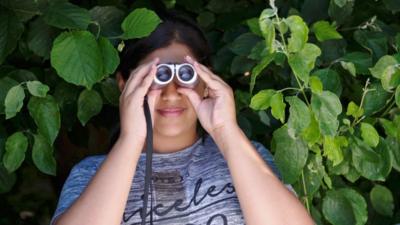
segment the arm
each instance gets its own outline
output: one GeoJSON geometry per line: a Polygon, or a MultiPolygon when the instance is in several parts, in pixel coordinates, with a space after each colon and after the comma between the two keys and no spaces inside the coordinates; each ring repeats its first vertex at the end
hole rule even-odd
{"type": "Polygon", "coordinates": [[[264,161],[242,131],[238,126],[232,126],[222,128],[213,132],[212,136],[225,158],[231,173],[233,181],[245,219],[246,223],[250,225],[267,224],[314,224],[312,219],[302,204],[285,186],[274,174],[270,167],[264,161]]]}
{"type": "Polygon", "coordinates": [[[143,144],[127,136],[120,136],[101,166],[80,196],[55,222],[56,225],[84,225],[88,224],[105,225],[119,225],[123,215],[136,167],[143,144]]]}

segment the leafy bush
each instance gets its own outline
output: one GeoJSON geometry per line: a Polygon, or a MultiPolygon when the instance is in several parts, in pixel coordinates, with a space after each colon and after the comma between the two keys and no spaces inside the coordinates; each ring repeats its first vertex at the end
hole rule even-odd
{"type": "MultiPolygon", "coordinates": [[[[399,18],[400,2],[395,0],[372,1],[338,0],[271,1],[267,4],[259,0],[191,0],[164,0],[163,4],[169,8],[175,8],[196,19],[206,32],[213,49],[213,65],[215,72],[226,80],[234,89],[239,124],[249,137],[260,141],[270,148],[286,183],[292,184],[304,204],[318,224],[394,224],[400,222],[399,198],[400,144],[400,35],[399,18]]],[[[115,1],[80,1],[79,5],[63,1],[4,1],[0,1],[0,101],[0,122],[0,196],[2,204],[0,224],[20,223],[47,224],[54,210],[58,192],[71,166],[86,155],[108,152],[106,139],[113,124],[117,121],[119,91],[113,74],[119,63],[118,51],[124,47],[124,40],[147,36],[161,22],[148,1],[136,1],[131,5],[115,1]]]]}

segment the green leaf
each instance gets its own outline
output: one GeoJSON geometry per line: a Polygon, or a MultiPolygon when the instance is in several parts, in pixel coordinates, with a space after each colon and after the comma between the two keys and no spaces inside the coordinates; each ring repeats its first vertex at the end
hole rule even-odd
{"type": "Polygon", "coordinates": [[[308,156],[308,151],[306,143],[299,138],[292,137],[289,132],[288,127],[285,125],[280,128],[274,131],[273,136],[273,142],[276,144],[272,146],[275,153],[274,158],[279,171],[281,171],[284,183],[288,184],[292,184],[296,182],[299,178],[301,172],[306,163],[308,156]]]}
{"type": "MultiPolygon", "coordinates": [[[[111,5],[107,6],[96,6],[90,9],[90,13],[92,20],[97,22],[99,24],[100,28],[100,35],[106,37],[111,37],[120,36],[122,33],[121,24],[123,20],[125,17],[125,12],[115,6],[109,6],[111,5]]],[[[96,28],[93,28],[93,33],[97,32],[98,27],[94,27],[96,28]]],[[[91,27],[90,25],[89,28],[91,27]]]]}
{"type": "Polygon", "coordinates": [[[285,98],[285,99],[289,104],[290,105],[289,112],[288,127],[290,129],[294,129],[296,133],[300,133],[306,128],[309,126],[311,120],[311,116],[310,111],[306,104],[296,96],[290,96],[285,98]]]}
{"type": "Polygon", "coordinates": [[[79,29],[86,30],[88,26],[91,21],[91,18],[88,10],[75,5],[68,2],[60,1],[52,1],[49,5],[43,14],[43,18],[46,22],[48,24],[55,27],[63,29],[68,29],[66,28],[75,29],[79,29]]]}
{"type": "Polygon", "coordinates": [[[347,53],[340,59],[345,62],[352,62],[350,63],[354,64],[355,70],[357,73],[358,74],[370,75],[370,67],[372,67],[372,58],[370,54],[362,52],[350,52],[348,53],[347,53]]]}
{"type": "Polygon", "coordinates": [[[78,101],[78,106],[77,116],[83,126],[94,116],[98,114],[101,111],[103,103],[100,95],[94,90],[90,90],[84,89],[79,96],[78,101]]]}
{"type": "Polygon", "coordinates": [[[386,101],[390,98],[391,94],[383,89],[381,82],[377,81],[373,81],[369,87],[369,89],[373,89],[374,90],[370,91],[365,95],[363,107],[365,112],[364,114],[367,116],[379,111],[384,107],[385,107],[386,101]]]}
{"type": "Polygon", "coordinates": [[[399,152],[400,146],[400,142],[394,137],[387,137],[385,140],[385,141],[390,152],[391,153],[392,163],[393,168],[399,172],[400,172],[400,150],[399,152]]]}
{"type": "Polygon", "coordinates": [[[256,64],[254,60],[252,60],[245,56],[235,56],[235,57],[232,62],[230,71],[232,75],[239,74],[249,74],[251,69],[253,68],[255,64],[256,64]]]}
{"type": "Polygon", "coordinates": [[[393,66],[397,64],[397,60],[392,56],[389,55],[385,55],[378,60],[374,67],[369,69],[372,75],[380,80],[383,75],[384,72],[388,67],[393,66]]]}
{"type": "Polygon", "coordinates": [[[32,159],[37,168],[44,173],[47,174],[55,176],[56,174],[56,161],[53,155],[53,149],[52,147],[44,137],[40,134],[35,134],[34,137],[34,143],[32,149],[32,159]]]}
{"type": "Polygon", "coordinates": [[[144,8],[139,8],[130,13],[124,20],[121,25],[121,27],[124,33],[122,38],[126,39],[141,38],[147,36],[156,29],[161,20],[156,13],[151,10],[144,8]]]}
{"type": "Polygon", "coordinates": [[[336,31],[335,27],[329,24],[329,22],[325,21],[317,21],[319,22],[314,23],[312,27],[312,29],[316,36],[318,40],[318,41],[322,42],[327,40],[336,39],[342,39],[342,36],[336,31]]]}
{"type": "Polygon", "coordinates": [[[18,83],[18,82],[8,77],[3,77],[5,78],[0,78],[0,103],[1,101],[0,108],[0,114],[4,114],[5,112],[5,104],[4,106],[5,99],[7,95],[9,90],[13,87],[19,84],[18,83]]]}
{"type": "Polygon", "coordinates": [[[85,86],[89,89],[98,81],[103,78],[103,70],[102,55],[95,38],[92,34],[86,31],[73,31],[71,32],[65,32],[58,36],[54,42],[51,54],[51,64],[57,70],[58,75],[68,82],[78,85],[85,86]]]}
{"type": "Polygon", "coordinates": [[[362,122],[360,127],[361,131],[361,135],[365,143],[372,147],[376,147],[379,143],[379,135],[375,128],[370,124],[368,123],[362,122]]]}
{"type": "Polygon", "coordinates": [[[311,118],[309,126],[305,129],[304,130],[302,134],[303,139],[308,143],[308,146],[311,146],[319,141],[320,137],[321,136],[318,122],[316,119],[314,114],[311,114],[311,118]]]}
{"type": "Polygon", "coordinates": [[[277,119],[279,119],[283,124],[285,121],[285,111],[286,105],[283,101],[283,96],[281,92],[278,92],[271,96],[270,100],[271,108],[272,108],[271,111],[272,115],[277,119]]]}
{"type": "Polygon", "coordinates": [[[314,76],[315,76],[319,78],[323,85],[324,89],[330,91],[334,93],[338,96],[340,96],[342,92],[342,87],[341,80],[339,74],[335,71],[327,68],[325,69],[317,70],[311,75],[314,76]]]}
{"type": "Polygon", "coordinates": [[[307,191],[307,195],[310,196],[314,195],[315,191],[316,193],[320,187],[321,186],[323,177],[325,173],[325,169],[323,164],[321,155],[316,154],[318,155],[311,154],[309,158],[309,162],[308,163],[304,168],[304,176],[305,186],[307,191]]]}
{"type": "Polygon", "coordinates": [[[314,66],[317,56],[321,55],[321,51],[316,45],[308,43],[304,44],[304,48],[293,54],[290,54],[288,58],[288,62],[294,74],[307,84],[308,82],[309,75],[314,66]]]}
{"type": "Polygon", "coordinates": [[[234,40],[230,47],[231,51],[240,56],[246,56],[250,54],[252,47],[256,45],[260,40],[260,38],[252,33],[245,33],[243,34],[242,34],[234,40]]]}
{"type": "Polygon", "coordinates": [[[275,52],[275,47],[274,43],[275,39],[275,29],[273,21],[271,19],[276,13],[277,12],[272,9],[268,8],[263,10],[259,18],[259,27],[265,40],[265,45],[268,52],[268,53],[273,54],[271,53],[275,52]]]}
{"type": "Polygon", "coordinates": [[[388,52],[387,42],[388,42],[386,35],[383,32],[379,31],[356,30],[354,33],[354,38],[357,42],[371,53],[374,61],[387,54],[388,52]]]}
{"type": "Polygon", "coordinates": [[[270,54],[266,56],[252,69],[250,85],[250,93],[252,93],[255,85],[256,80],[258,76],[271,62],[274,58],[274,55],[272,54],[270,54]]]}
{"type": "Polygon", "coordinates": [[[18,169],[21,165],[25,158],[25,153],[27,149],[28,145],[28,139],[21,131],[13,133],[11,136],[8,137],[6,142],[5,145],[5,153],[3,157],[3,160],[4,166],[10,174],[11,173],[18,169]]]}
{"type": "Polygon", "coordinates": [[[328,221],[334,225],[345,225],[349,224],[354,225],[361,225],[365,224],[368,218],[367,205],[365,199],[359,193],[352,189],[348,188],[340,188],[342,189],[328,191],[326,195],[323,200],[322,206],[322,210],[325,217],[328,221]]]}
{"type": "Polygon", "coordinates": [[[114,106],[118,106],[119,104],[119,98],[121,93],[119,89],[118,85],[115,79],[111,78],[107,78],[100,84],[101,86],[101,90],[104,96],[108,103],[114,106]]]}
{"type": "Polygon", "coordinates": [[[380,123],[383,127],[387,136],[397,137],[397,133],[398,133],[396,125],[395,126],[394,122],[388,120],[383,118],[379,118],[379,121],[380,123]]]}
{"type": "Polygon", "coordinates": [[[36,15],[40,14],[39,8],[38,10],[38,5],[37,1],[31,0],[15,0],[13,1],[7,1],[8,5],[9,8],[13,10],[18,18],[21,22],[25,22],[27,21],[36,15]]]}
{"type": "Polygon", "coordinates": [[[30,114],[38,128],[40,133],[44,136],[51,145],[53,145],[54,141],[58,134],[60,127],[60,112],[59,107],[54,97],[50,95],[45,95],[47,96],[42,98],[38,97],[32,96],[28,104],[28,109],[30,114]]]}
{"type": "Polygon", "coordinates": [[[320,94],[313,93],[311,100],[311,106],[314,113],[318,121],[320,130],[322,134],[327,135],[335,136],[336,132],[338,128],[339,124],[337,117],[342,111],[342,106],[340,101],[338,97],[333,93],[329,91],[324,91],[320,94]]]}
{"type": "Polygon", "coordinates": [[[44,58],[44,59],[48,59],[50,57],[50,53],[53,41],[56,37],[58,33],[57,29],[54,28],[46,24],[41,17],[39,17],[29,24],[29,27],[27,35],[27,42],[29,49],[35,53],[35,54],[44,58]]]}
{"type": "Polygon", "coordinates": [[[309,84],[312,92],[317,94],[321,94],[323,90],[323,85],[320,79],[318,78],[320,77],[315,76],[311,76],[309,80],[309,84]]]}
{"type": "Polygon", "coordinates": [[[0,25],[1,29],[0,36],[0,64],[2,64],[8,55],[12,53],[16,47],[19,40],[24,30],[24,26],[18,19],[12,11],[8,9],[3,7],[0,4],[0,25]]]}
{"type": "Polygon", "coordinates": [[[20,86],[22,85],[17,85],[13,87],[8,91],[4,104],[5,106],[6,119],[9,119],[13,117],[22,109],[25,96],[24,89],[20,86]]]}
{"type": "Polygon", "coordinates": [[[400,86],[397,86],[395,94],[395,101],[398,107],[400,107],[400,86]]]}
{"type": "Polygon", "coordinates": [[[351,75],[355,77],[356,75],[356,70],[355,65],[351,62],[347,62],[341,61],[340,63],[343,68],[348,71],[351,75]]]}
{"type": "Polygon", "coordinates": [[[47,85],[43,84],[39,81],[29,81],[26,83],[29,91],[33,96],[41,97],[45,97],[48,91],[49,91],[49,87],[47,85]]]}
{"type": "Polygon", "coordinates": [[[390,172],[392,166],[392,162],[390,152],[386,142],[380,140],[379,144],[375,151],[368,145],[364,142],[360,140],[356,137],[351,137],[349,144],[349,149],[351,149],[352,154],[352,158],[353,164],[357,171],[364,177],[370,180],[384,181],[386,177],[390,172]]]}
{"type": "Polygon", "coordinates": [[[338,0],[334,1],[330,1],[329,7],[328,9],[328,13],[331,19],[339,24],[342,24],[346,22],[352,14],[353,13],[354,3],[356,1],[352,0],[338,0]],[[343,2],[339,5],[335,3],[339,1],[343,2]],[[342,5],[342,4],[343,3],[345,5],[342,5]]]}
{"type": "Polygon", "coordinates": [[[382,87],[387,91],[392,93],[392,89],[398,87],[396,86],[400,85],[400,68],[397,66],[388,66],[384,71],[381,78],[382,87]]]}
{"type": "Polygon", "coordinates": [[[203,12],[199,14],[197,18],[198,24],[202,27],[206,28],[210,26],[211,24],[215,23],[215,15],[211,12],[207,11],[203,11],[203,12]]]}
{"type": "Polygon", "coordinates": [[[394,201],[392,193],[387,187],[377,184],[373,187],[373,188],[370,193],[370,199],[373,207],[379,214],[390,217],[393,215],[394,205],[394,201]]]}
{"type": "Polygon", "coordinates": [[[356,104],[352,101],[348,104],[346,115],[350,115],[354,117],[355,118],[359,118],[363,115],[364,111],[362,108],[361,108],[356,104]]]}
{"type": "Polygon", "coordinates": [[[308,39],[308,34],[309,30],[306,23],[304,22],[302,18],[296,15],[291,15],[293,16],[290,16],[284,20],[285,22],[288,26],[291,32],[291,36],[288,40],[288,51],[291,52],[298,52],[302,50],[306,43],[308,39]]]}
{"type": "Polygon", "coordinates": [[[324,154],[333,164],[334,167],[343,161],[343,152],[341,148],[342,145],[339,138],[330,136],[326,135],[328,136],[324,136],[324,142],[323,144],[324,154]]]}
{"type": "Polygon", "coordinates": [[[104,67],[102,68],[104,69],[103,74],[106,75],[114,73],[116,69],[120,62],[120,61],[117,50],[115,49],[108,39],[104,38],[105,37],[100,37],[98,41],[99,48],[102,56],[103,62],[104,67]]]}
{"type": "Polygon", "coordinates": [[[334,0],[334,2],[337,6],[342,7],[344,7],[348,1],[349,0],[334,0]]]}
{"type": "Polygon", "coordinates": [[[251,32],[259,36],[263,36],[262,32],[261,31],[259,22],[259,18],[251,18],[246,21],[246,23],[249,28],[251,32]]]}
{"type": "Polygon", "coordinates": [[[271,98],[276,92],[276,90],[271,89],[267,89],[259,92],[251,98],[250,107],[255,110],[263,110],[268,109],[271,105],[271,98]]]}

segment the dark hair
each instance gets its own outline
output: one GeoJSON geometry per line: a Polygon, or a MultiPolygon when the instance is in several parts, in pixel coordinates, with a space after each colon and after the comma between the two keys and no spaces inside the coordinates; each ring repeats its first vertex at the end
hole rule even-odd
{"type": "MultiPolygon", "coordinates": [[[[138,64],[141,60],[154,51],[160,48],[166,47],[174,42],[183,44],[189,48],[191,52],[196,58],[196,60],[206,66],[211,67],[211,48],[203,31],[198,27],[196,23],[187,17],[180,14],[174,11],[170,11],[159,15],[162,21],[157,27],[149,36],[139,39],[129,40],[125,42],[125,46],[120,55],[120,64],[117,70],[120,72],[124,80],[128,79],[131,71],[138,66],[138,64]]],[[[118,123],[111,131],[109,150],[113,146],[119,136],[120,124],[118,123]]],[[[197,122],[197,131],[200,135],[204,145],[205,136],[209,134],[204,130],[199,122],[197,122]]]]}
{"type": "Polygon", "coordinates": [[[165,47],[174,42],[186,45],[199,62],[210,67],[211,63],[210,57],[211,51],[210,46],[202,30],[198,27],[196,23],[188,18],[175,12],[169,12],[160,17],[162,21],[152,33],[147,37],[140,39],[136,39],[127,41],[121,55],[121,62],[118,68],[125,80],[127,80],[132,69],[138,66],[139,61],[155,50],[165,47]]]}

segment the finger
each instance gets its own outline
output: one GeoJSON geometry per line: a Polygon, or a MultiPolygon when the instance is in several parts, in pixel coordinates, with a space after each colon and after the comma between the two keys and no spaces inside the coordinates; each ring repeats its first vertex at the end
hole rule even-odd
{"type": "Polygon", "coordinates": [[[153,64],[152,66],[151,64],[150,70],[147,75],[148,76],[145,76],[141,84],[137,85],[139,86],[132,92],[138,92],[139,95],[143,97],[146,95],[154,79],[154,78],[157,68],[155,64],[153,64]]]}
{"type": "Polygon", "coordinates": [[[210,76],[211,75],[201,69],[199,65],[201,65],[194,60],[189,56],[186,56],[186,60],[193,65],[197,73],[211,89],[218,89],[219,86],[220,88],[220,84],[210,76]]]}
{"type": "Polygon", "coordinates": [[[189,99],[192,105],[196,110],[197,112],[197,109],[200,104],[202,100],[198,94],[193,89],[187,88],[178,88],[177,91],[178,92],[183,94],[187,96],[189,99]]]}
{"type": "Polygon", "coordinates": [[[126,86],[125,95],[130,95],[134,89],[135,90],[144,80],[144,77],[149,73],[152,68],[152,66],[157,64],[159,60],[159,58],[155,58],[155,59],[146,64],[143,65],[139,67],[133,71],[132,72],[130,76],[131,80],[127,81],[126,86]]]}

